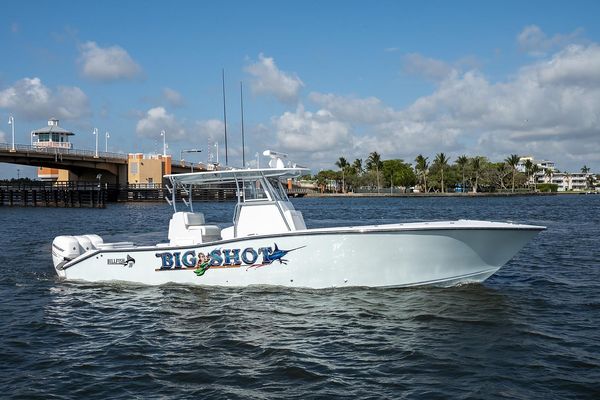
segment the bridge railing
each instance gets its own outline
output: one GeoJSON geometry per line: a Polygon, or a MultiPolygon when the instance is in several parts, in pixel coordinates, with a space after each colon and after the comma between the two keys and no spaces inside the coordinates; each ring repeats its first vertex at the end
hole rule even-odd
{"type": "MultiPolygon", "coordinates": [[[[95,157],[96,153],[92,150],[73,149],[53,147],[34,146],[21,144],[15,144],[15,150],[19,152],[23,152],[40,154],[63,155],[70,155],[86,157],[95,157]]],[[[172,165],[191,169],[193,164],[194,171],[207,170],[208,166],[201,162],[194,163],[192,162],[181,160],[172,160],[172,165]]],[[[98,158],[128,161],[128,154],[109,152],[104,152],[98,151],[98,158]]],[[[0,143],[0,151],[12,151],[12,144],[8,143],[0,143]]]]}
{"type": "MultiPolygon", "coordinates": [[[[62,155],[71,155],[89,157],[93,157],[96,155],[95,151],[89,150],[72,149],[53,147],[47,147],[35,146],[19,144],[15,144],[15,150],[19,152],[24,152],[41,154],[62,155]]],[[[123,160],[127,160],[129,155],[121,153],[102,152],[98,151],[98,158],[105,158],[123,160]]],[[[13,148],[10,143],[0,143],[0,150],[9,151],[13,148]]]]}

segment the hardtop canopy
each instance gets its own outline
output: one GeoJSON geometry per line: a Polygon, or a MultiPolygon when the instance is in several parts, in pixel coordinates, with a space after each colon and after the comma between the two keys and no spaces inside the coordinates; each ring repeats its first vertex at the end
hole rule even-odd
{"type": "Polygon", "coordinates": [[[164,177],[170,179],[173,184],[180,185],[187,185],[194,184],[199,185],[217,183],[233,183],[237,181],[244,181],[267,178],[276,178],[280,179],[297,178],[303,175],[310,174],[310,170],[306,168],[296,167],[288,168],[270,168],[248,169],[232,169],[213,171],[198,172],[166,175],[164,177]]]}

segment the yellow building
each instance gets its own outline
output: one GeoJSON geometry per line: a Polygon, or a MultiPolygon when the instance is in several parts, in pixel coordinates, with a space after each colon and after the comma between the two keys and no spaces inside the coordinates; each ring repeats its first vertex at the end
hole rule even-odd
{"type": "Polygon", "coordinates": [[[145,155],[141,153],[129,154],[128,157],[128,184],[151,185],[161,185],[163,180],[163,175],[170,174],[171,172],[171,166],[172,156],[168,155],[164,156],[159,154],[157,155],[145,155]]]}

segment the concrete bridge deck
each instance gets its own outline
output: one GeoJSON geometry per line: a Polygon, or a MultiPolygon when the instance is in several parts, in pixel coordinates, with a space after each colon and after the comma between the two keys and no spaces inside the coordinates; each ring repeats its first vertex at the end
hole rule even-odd
{"type": "MultiPolygon", "coordinates": [[[[93,181],[98,173],[112,175],[111,183],[127,184],[128,155],[122,153],[100,152],[96,153],[90,150],[43,147],[19,144],[15,144],[14,152],[10,143],[0,143],[0,162],[24,165],[70,170],[83,180],[93,181]]],[[[172,160],[172,173],[182,173],[191,171],[192,163],[176,160],[172,160]]],[[[193,165],[194,171],[201,171],[206,170],[206,165],[198,163],[193,165]]]]}

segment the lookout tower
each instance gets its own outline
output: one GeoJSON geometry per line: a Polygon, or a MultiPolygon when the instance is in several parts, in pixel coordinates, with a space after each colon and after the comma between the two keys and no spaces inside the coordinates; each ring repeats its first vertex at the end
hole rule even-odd
{"type": "MultiPolygon", "coordinates": [[[[32,138],[32,145],[37,148],[60,149],[72,150],[72,143],[69,142],[69,137],[75,134],[59,126],[59,120],[56,118],[50,118],[48,121],[47,126],[35,130],[31,132],[32,138]],[[33,136],[37,137],[37,141],[33,142],[33,136]]],[[[69,171],[53,168],[38,167],[38,178],[47,181],[66,181],[74,179],[69,171]]]]}
{"type": "Polygon", "coordinates": [[[32,131],[32,137],[37,136],[37,141],[32,144],[36,147],[47,147],[68,149],[72,149],[72,143],[69,142],[69,136],[73,136],[74,133],[66,130],[59,126],[59,120],[55,118],[50,118],[46,127],[45,127],[32,131]]]}

